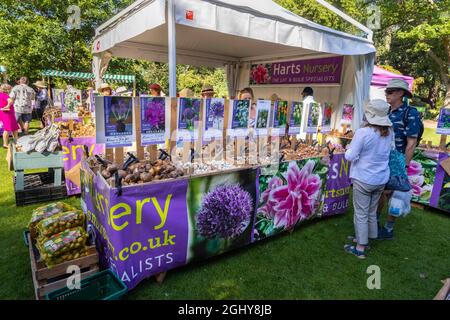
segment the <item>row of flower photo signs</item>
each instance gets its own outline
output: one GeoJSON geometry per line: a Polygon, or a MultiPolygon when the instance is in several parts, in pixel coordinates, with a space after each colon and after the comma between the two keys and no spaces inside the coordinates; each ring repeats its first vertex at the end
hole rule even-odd
{"type": "MultiPolygon", "coordinates": [[[[291,102],[290,114],[288,116],[288,102],[280,100],[273,102],[269,100],[258,100],[252,105],[250,100],[230,100],[226,134],[232,137],[247,137],[250,128],[255,129],[256,136],[268,136],[270,128],[270,136],[284,136],[289,122],[289,135],[300,133],[304,103],[295,101],[291,102]],[[251,116],[252,108],[256,109],[255,116],[251,116]]],[[[193,142],[199,139],[199,124],[200,118],[204,119],[202,131],[202,141],[206,142],[223,138],[225,121],[225,99],[217,98],[204,100],[204,107],[202,108],[202,99],[194,98],[179,98],[177,104],[177,140],[193,142]],[[204,116],[199,117],[202,111],[204,116]]],[[[107,148],[129,146],[134,142],[133,129],[133,98],[113,96],[111,97],[100,97],[104,116],[104,132],[107,148]]],[[[140,123],[141,145],[145,146],[163,143],[170,138],[169,123],[170,98],[158,97],[140,96],[140,123]]],[[[330,131],[331,123],[332,105],[325,102],[321,108],[317,102],[309,105],[306,133],[316,133],[319,126],[319,114],[322,118],[321,127],[321,133],[330,131]]],[[[351,119],[351,115],[345,114],[346,119],[351,119]]]]}

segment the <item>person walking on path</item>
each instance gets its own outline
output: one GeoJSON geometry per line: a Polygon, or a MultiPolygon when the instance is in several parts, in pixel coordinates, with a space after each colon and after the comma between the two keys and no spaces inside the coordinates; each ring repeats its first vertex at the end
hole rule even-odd
{"type": "Polygon", "coordinates": [[[3,136],[3,148],[8,148],[9,133],[12,133],[15,143],[18,138],[18,134],[19,126],[16,121],[14,109],[14,105],[9,105],[9,93],[11,90],[11,86],[8,84],[2,84],[0,87],[0,120],[3,124],[4,129],[3,136]]]}
{"type": "Polygon", "coordinates": [[[19,85],[14,86],[10,93],[10,98],[6,109],[11,108],[12,104],[14,103],[16,121],[20,124],[23,134],[28,135],[29,125],[32,119],[32,103],[35,99],[35,92],[32,88],[28,86],[28,81],[27,77],[21,77],[19,85]]]}
{"type": "Polygon", "coordinates": [[[377,238],[378,234],[377,219],[376,215],[379,199],[390,176],[389,163],[389,156],[392,144],[393,134],[391,129],[392,124],[388,117],[389,105],[382,100],[378,99],[369,102],[366,106],[365,111],[365,117],[367,122],[359,129],[355,133],[354,137],[345,154],[346,160],[351,161],[350,175],[353,185],[353,200],[354,210],[355,244],[351,244],[344,246],[344,250],[360,258],[365,258],[369,240],[377,238]]]}
{"type": "Polygon", "coordinates": [[[33,84],[37,87],[38,91],[37,95],[36,96],[36,102],[35,107],[37,114],[38,117],[41,122],[41,128],[44,128],[46,124],[44,120],[43,121],[43,117],[45,110],[49,103],[49,99],[48,95],[47,86],[45,82],[43,81],[37,81],[37,82],[33,84]]]}
{"type": "MultiPolygon", "coordinates": [[[[406,169],[407,171],[411,160],[412,160],[419,136],[420,128],[421,124],[420,115],[417,109],[409,107],[405,99],[412,98],[412,94],[409,89],[407,82],[401,79],[393,79],[389,81],[385,90],[386,100],[390,104],[389,118],[393,124],[395,147],[397,151],[405,154],[406,169]]],[[[378,238],[379,240],[388,239],[393,239],[393,234],[396,217],[388,214],[386,221],[382,228],[380,223],[378,238]]],[[[386,190],[380,200],[379,210],[377,215],[379,217],[383,209],[386,205],[393,192],[389,190],[386,190]]]]}

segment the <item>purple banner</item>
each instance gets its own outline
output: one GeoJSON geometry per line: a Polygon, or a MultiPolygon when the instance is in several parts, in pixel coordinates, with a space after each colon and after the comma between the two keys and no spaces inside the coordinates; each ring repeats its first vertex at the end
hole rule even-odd
{"type": "Polygon", "coordinates": [[[60,138],[62,148],[65,177],[65,181],[68,195],[80,194],[81,192],[80,170],[81,166],[81,161],[83,157],[83,146],[86,145],[89,149],[89,154],[92,155],[104,153],[104,145],[96,144],[96,137],[81,137],[75,138],[70,143],[68,138],[60,138]]]}
{"type": "Polygon", "coordinates": [[[340,84],[344,58],[340,55],[339,57],[335,57],[315,59],[281,62],[258,64],[252,64],[250,72],[250,85],[291,84],[340,84]]]}
{"type": "Polygon", "coordinates": [[[323,210],[323,216],[330,216],[345,213],[349,207],[349,195],[351,186],[351,182],[349,176],[350,162],[346,161],[343,154],[335,154],[330,161],[328,175],[326,182],[326,186],[323,210]]]}
{"type": "Polygon", "coordinates": [[[436,172],[430,199],[429,205],[436,208],[439,208],[440,197],[443,190],[444,181],[448,183],[449,178],[444,169],[440,164],[441,162],[445,160],[449,157],[447,153],[445,153],[441,152],[440,154],[439,152],[439,157],[438,164],[436,168],[436,172]]]}
{"type": "Polygon", "coordinates": [[[93,195],[85,191],[83,199],[87,199],[85,207],[90,221],[97,231],[97,245],[103,258],[102,262],[115,271],[128,288],[132,289],[141,281],[148,277],[186,264],[187,249],[189,230],[186,202],[188,179],[181,179],[170,182],[124,187],[121,196],[117,196],[116,190],[109,191],[99,177],[94,177],[93,195]]]}

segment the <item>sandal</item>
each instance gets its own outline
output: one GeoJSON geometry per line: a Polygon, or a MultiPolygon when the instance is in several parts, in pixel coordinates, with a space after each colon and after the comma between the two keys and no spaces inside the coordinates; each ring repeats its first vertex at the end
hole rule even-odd
{"type": "Polygon", "coordinates": [[[344,248],[345,251],[352,254],[361,259],[365,259],[367,257],[365,253],[365,251],[360,251],[356,249],[356,246],[352,245],[345,245],[344,248]]]}
{"type": "MultiPolygon", "coordinates": [[[[348,236],[347,239],[352,241],[352,243],[357,244],[357,241],[355,236],[348,236]]],[[[370,248],[370,245],[366,245],[365,248],[366,246],[366,250],[370,250],[371,246],[370,248]]],[[[369,238],[369,242],[371,240],[376,240],[376,238],[369,238]]]]}

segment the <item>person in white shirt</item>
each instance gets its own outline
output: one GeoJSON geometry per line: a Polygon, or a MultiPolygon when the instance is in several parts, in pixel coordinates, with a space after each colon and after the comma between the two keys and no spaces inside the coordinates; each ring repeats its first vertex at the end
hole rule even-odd
{"type": "Polygon", "coordinates": [[[352,141],[345,154],[346,160],[351,161],[350,175],[353,185],[353,194],[355,239],[356,245],[345,245],[344,250],[361,258],[365,258],[369,239],[376,239],[378,235],[377,217],[376,213],[379,199],[390,176],[389,163],[389,157],[393,139],[392,124],[388,116],[389,106],[385,101],[378,99],[367,103],[365,109],[365,117],[366,121],[361,128],[356,131],[352,141]]]}
{"type": "Polygon", "coordinates": [[[28,135],[29,124],[32,120],[32,103],[35,99],[35,92],[32,88],[28,86],[28,77],[20,77],[20,83],[13,88],[10,93],[10,99],[7,107],[10,108],[13,103],[14,105],[16,121],[20,124],[22,131],[25,135],[28,135]]]}
{"type": "Polygon", "coordinates": [[[313,97],[314,93],[313,89],[310,87],[305,87],[301,93],[303,105],[302,118],[301,129],[300,134],[300,138],[305,139],[306,135],[306,130],[308,119],[309,105],[316,102],[313,97]]]}

